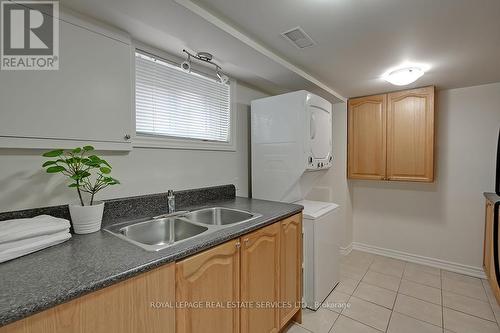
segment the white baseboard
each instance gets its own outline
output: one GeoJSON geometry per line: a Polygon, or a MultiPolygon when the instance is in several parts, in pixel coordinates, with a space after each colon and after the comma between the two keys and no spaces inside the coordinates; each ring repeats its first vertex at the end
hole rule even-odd
{"type": "Polygon", "coordinates": [[[434,267],[470,276],[481,278],[486,278],[483,268],[465,265],[458,263],[418,255],[395,250],[383,248],[379,247],[356,242],[354,241],[350,247],[352,249],[393,258],[415,263],[434,267]]]}
{"type": "Polygon", "coordinates": [[[340,251],[342,255],[347,255],[352,251],[353,247],[353,243],[350,243],[348,246],[344,247],[340,247],[340,251]]]}

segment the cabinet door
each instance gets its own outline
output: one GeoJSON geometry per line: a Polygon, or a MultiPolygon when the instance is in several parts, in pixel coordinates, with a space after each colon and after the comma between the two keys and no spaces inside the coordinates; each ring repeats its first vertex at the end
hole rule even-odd
{"type": "Polygon", "coordinates": [[[493,269],[494,272],[494,267],[492,266],[493,260],[492,256],[493,252],[493,205],[488,199],[486,202],[485,227],[484,240],[483,263],[487,277],[490,278],[493,269]]]}
{"type": "Polygon", "coordinates": [[[386,94],[352,99],[348,101],[348,177],[352,179],[365,179],[380,180],[385,178],[386,174],[386,94]]]}
{"type": "Polygon", "coordinates": [[[124,136],[133,134],[132,80],[131,51],[130,41],[115,39],[111,33],[108,38],[106,30],[89,24],[84,26],[75,18],[64,14],[65,20],[60,20],[60,59],[59,70],[39,71],[2,71],[0,78],[0,100],[2,104],[0,115],[0,147],[41,148],[67,148],[91,142],[97,149],[130,150],[130,142],[124,136]]]}
{"type": "Polygon", "coordinates": [[[55,307],[0,328],[0,333],[82,333],[86,332],[99,333],[133,333],[140,332],[163,333],[173,333],[175,329],[175,312],[173,308],[175,300],[175,290],[174,286],[175,274],[175,264],[170,264],[81,297],[64,304],[55,307]]]}
{"type": "Polygon", "coordinates": [[[241,312],[241,333],[266,333],[279,331],[279,308],[276,306],[279,301],[279,286],[280,282],[279,278],[280,256],[280,224],[276,223],[267,227],[263,228],[243,237],[242,245],[241,264],[241,299],[242,303],[252,305],[247,307],[242,307],[241,312]]]}
{"type": "Polygon", "coordinates": [[[239,310],[237,306],[231,306],[240,300],[240,240],[233,240],[211,249],[183,260],[176,264],[176,299],[177,303],[176,318],[176,333],[195,333],[199,332],[210,333],[236,333],[240,331],[239,310]]]}
{"type": "Polygon", "coordinates": [[[302,214],[298,214],[286,219],[281,222],[281,235],[280,241],[281,245],[280,262],[280,299],[284,305],[280,311],[281,328],[301,309],[300,304],[302,297],[302,214]]]}
{"type": "Polygon", "coordinates": [[[432,182],[434,179],[434,86],[398,92],[388,94],[387,135],[387,179],[392,180],[432,182]]]}

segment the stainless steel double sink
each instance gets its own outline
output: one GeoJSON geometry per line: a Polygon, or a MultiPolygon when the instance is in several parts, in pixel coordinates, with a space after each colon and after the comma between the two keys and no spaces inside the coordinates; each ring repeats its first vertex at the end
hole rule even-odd
{"type": "Polygon", "coordinates": [[[180,212],[141,221],[134,221],[121,223],[109,226],[103,229],[120,238],[130,242],[148,251],[157,251],[192,238],[198,236],[212,232],[237,224],[248,222],[263,215],[224,207],[215,207],[211,208],[205,208],[188,212],[180,212]]]}

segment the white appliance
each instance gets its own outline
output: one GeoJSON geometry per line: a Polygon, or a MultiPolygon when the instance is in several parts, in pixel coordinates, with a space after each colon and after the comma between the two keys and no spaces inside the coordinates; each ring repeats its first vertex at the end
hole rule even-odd
{"type": "Polygon", "coordinates": [[[331,103],[320,97],[304,91],[298,91],[290,93],[255,100],[251,102],[252,175],[252,195],[256,198],[288,202],[294,202],[302,199],[315,175],[304,175],[305,171],[327,169],[331,167],[333,158],[332,153],[332,107],[331,103]]]}
{"type": "Polygon", "coordinates": [[[334,203],[303,200],[296,203],[304,206],[303,216],[304,242],[304,272],[303,277],[304,281],[304,301],[307,307],[316,311],[339,282],[339,272],[340,264],[339,260],[340,250],[340,246],[342,231],[341,224],[337,216],[338,212],[338,205],[334,203]]]}
{"type": "Polygon", "coordinates": [[[340,223],[335,217],[338,205],[330,203],[302,200],[312,187],[315,180],[321,173],[311,171],[323,170],[332,167],[332,105],[324,99],[306,91],[298,91],[290,93],[254,100],[251,104],[252,178],[252,194],[253,198],[287,202],[295,202],[304,206],[304,299],[309,308],[317,309],[332,290],[338,282],[340,246],[339,238],[341,234],[340,223]]]}

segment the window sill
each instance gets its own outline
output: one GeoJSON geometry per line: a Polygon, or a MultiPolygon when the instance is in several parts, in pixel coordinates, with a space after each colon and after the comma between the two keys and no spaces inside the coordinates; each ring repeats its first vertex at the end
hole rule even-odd
{"type": "Polygon", "coordinates": [[[216,142],[196,140],[170,138],[138,135],[132,139],[132,146],[135,148],[144,148],[167,149],[197,150],[226,151],[236,151],[236,144],[234,138],[229,142],[216,142]]]}

